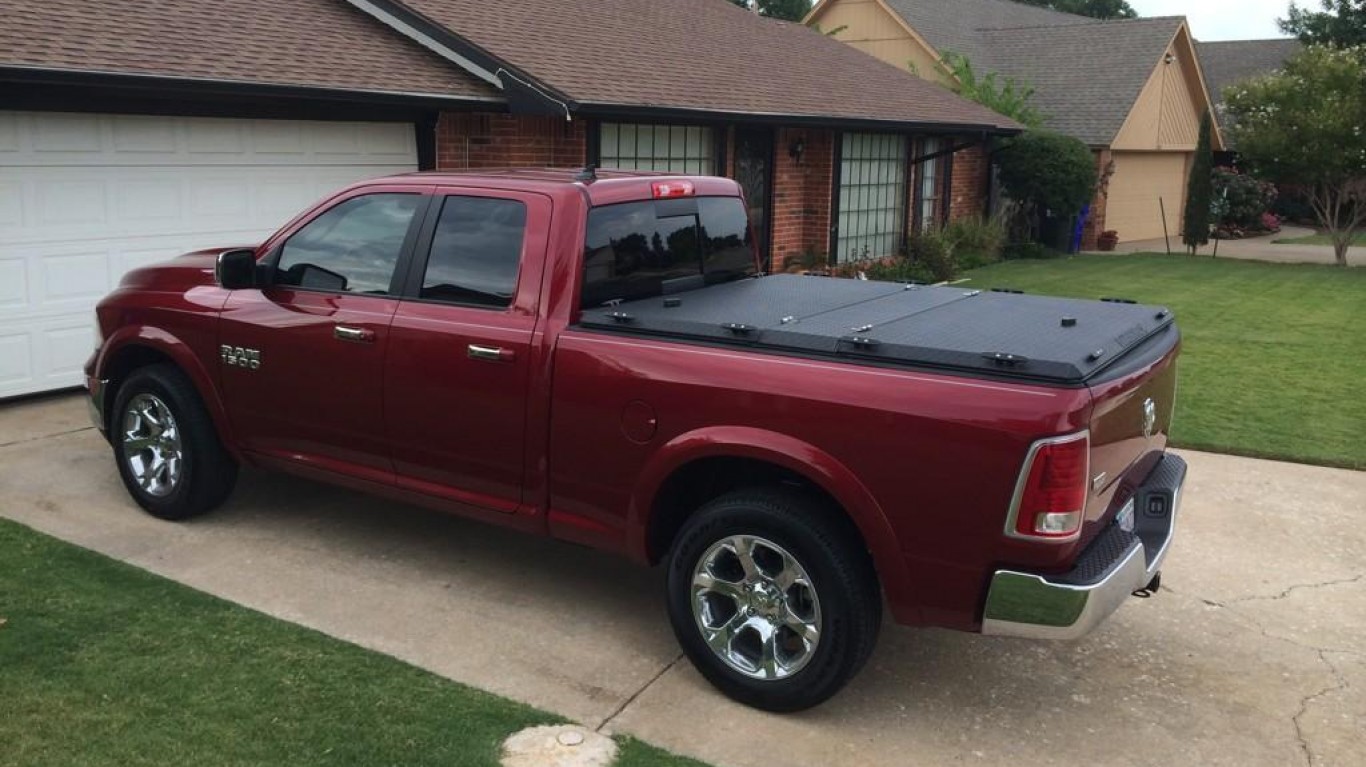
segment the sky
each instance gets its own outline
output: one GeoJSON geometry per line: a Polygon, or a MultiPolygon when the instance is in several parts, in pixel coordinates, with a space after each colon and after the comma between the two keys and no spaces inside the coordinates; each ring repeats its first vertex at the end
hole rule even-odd
{"type": "MultiPolygon", "coordinates": [[[[1128,0],[1141,16],[1162,16],[1185,15],[1188,19],[1197,40],[1207,41],[1257,39],[1286,36],[1277,28],[1276,19],[1285,17],[1291,0],[1128,0]]],[[[1311,6],[1318,10],[1318,0],[1300,0],[1301,7],[1311,6]]]]}

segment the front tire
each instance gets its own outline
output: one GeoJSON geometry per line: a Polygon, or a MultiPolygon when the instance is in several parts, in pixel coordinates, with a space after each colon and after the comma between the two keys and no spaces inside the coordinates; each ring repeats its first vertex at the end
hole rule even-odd
{"type": "Polygon", "coordinates": [[[831,509],[811,495],[790,488],[756,488],[731,492],[708,503],[688,520],[677,539],[668,566],[667,595],[670,618],[679,643],[700,673],[725,694],[752,707],[778,712],[798,711],[818,705],[837,693],[863,666],[874,647],[881,620],[881,600],[870,558],[855,532],[831,509]]]}
{"type": "Polygon", "coordinates": [[[132,498],[150,514],[165,520],[183,520],[210,511],[227,499],[235,484],[238,466],[222,446],[209,415],[192,383],[173,365],[155,365],[135,370],[120,387],[110,417],[110,435],[120,476],[132,498]]]}

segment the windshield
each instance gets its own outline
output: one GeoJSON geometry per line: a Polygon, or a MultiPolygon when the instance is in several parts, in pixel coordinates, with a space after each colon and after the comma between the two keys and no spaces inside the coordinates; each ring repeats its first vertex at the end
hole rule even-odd
{"type": "Polygon", "coordinates": [[[638,300],[752,276],[757,271],[755,253],[744,208],[739,197],[703,197],[626,203],[593,208],[588,218],[581,306],[586,308],[601,306],[610,302],[638,300]]]}

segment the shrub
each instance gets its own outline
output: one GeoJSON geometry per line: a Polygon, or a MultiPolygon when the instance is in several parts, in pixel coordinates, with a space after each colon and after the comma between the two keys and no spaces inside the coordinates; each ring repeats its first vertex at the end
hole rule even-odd
{"type": "Polygon", "coordinates": [[[1057,258],[1066,255],[1057,250],[1036,242],[1019,242],[1008,245],[1004,250],[1004,258],[1008,260],[1040,260],[1057,258]]]}
{"type": "Polygon", "coordinates": [[[958,267],[963,270],[970,270],[998,262],[1001,258],[1002,251],[1007,241],[1007,229],[1000,219],[975,216],[952,221],[946,226],[943,233],[951,248],[958,267]]]}
{"type": "Polygon", "coordinates": [[[1028,131],[1008,142],[999,155],[1000,179],[1008,195],[1021,204],[1025,215],[1034,221],[1046,211],[1057,217],[1066,218],[1076,214],[1094,198],[1098,177],[1096,163],[1090,149],[1078,139],[1047,131],[1028,131]]]}
{"type": "Polygon", "coordinates": [[[1274,184],[1264,182],[1230,168],[1219,168],[1214,171],[1213,178],[1216,203],[1215,208],[1221,215],[1219,222],[1220,227],[1245,229],[1257,228],[1261,225],[1263,214],[1270,212],[1278,197],[1277,189],[1274,184]]]}
{"type": "Polygon", "coordinates": [[[932,281],[937,282],[952,280],[958,274],[958,264],[955,257],[953,244],[947,234],[947,230],[939,229],[913,234],[908,242],[908,259],[913,266],[918,266],[927,271],[932,281]]]}

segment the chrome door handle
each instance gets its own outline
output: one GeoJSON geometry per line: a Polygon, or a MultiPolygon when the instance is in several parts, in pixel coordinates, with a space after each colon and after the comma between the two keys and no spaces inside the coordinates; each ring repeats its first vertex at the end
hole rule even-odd
{"type": "Polygon", "coordinates": [[[511,362],[515,358],[515,354],[512,350],[495,347],[485,346],[474,344],[470,344],[467,348],[467,353],[469,358],[483,361],[504,362],[511,362]]]}
{"type": "Polygon", "coordinates": [[[374,341],[375,337],[375,332],[369,329],[343,326],[339,325],[334,327],[334,337],[339,340],[368,343],[374,341]]]}

